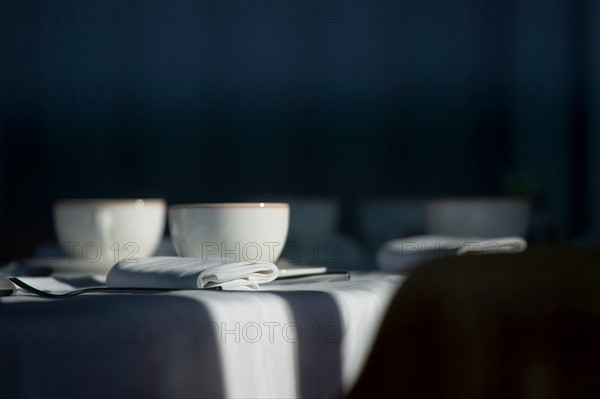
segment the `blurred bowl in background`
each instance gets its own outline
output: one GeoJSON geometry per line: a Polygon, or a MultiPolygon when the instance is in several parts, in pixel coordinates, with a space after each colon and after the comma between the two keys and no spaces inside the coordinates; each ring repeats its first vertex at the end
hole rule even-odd
{"type": "Polygon", "coordinates": [[[289,239],[293,241],[304,242],[319,241],[331,238],[336,234],[339,220],[340,209],[339,204],[336,200],[327,198],[289,198],[290,210],[290,222],[289,239]]]}
{"type": "Polygon", "coordinates": [[[401,198],[384,198],[380,199],[366,199],[359,202],[357,210],[360,233],[361,238],[368,243],[371,248],[377,248],[382,244],[390,240],[423,233],[424,229],[423,202],[417,199],[401,198]]]}
{"type": "Polygon", "coordinates": [[[442,198],[429,200],[425,204],[425,225],[428,233],[452,236],[490,238],[508,236],[523,236],[527,234],[531,218],[531,203],[525,199],[502,197],[490,197],[488,198],[442,198]]]}

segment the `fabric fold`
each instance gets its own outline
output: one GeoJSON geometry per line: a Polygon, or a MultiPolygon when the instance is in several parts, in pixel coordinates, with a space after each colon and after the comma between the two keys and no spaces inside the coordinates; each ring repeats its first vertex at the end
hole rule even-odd
{"type": "Polygon", "coordinates": [[[392,240],[384,244],[379,250],[377,256],[378,267],[383,270],[392,271],[408,271],[420,264],[438,258],[446,256],[473,254],[519,253],[527,249],[527,241],[521,237],[504,237],[492,238],[470,237],[459,237],[436,235],[422,235],[392,240]]]}
{"type": "Polygon", "coordinates": [[[278,269],[275,264],[267,262],[225,262],[218,260],[211,260],[203,261],[198,258],[170,257],[152,257],[148,258],[137,258],[125,260],[115,264],[109,272],[106,279],[106,286],[111,287],[173,288],[178,289],[191,289],[208,288],[220,286],[224,289],[238,289],[253,290],[258,289],[260,284],[267,283],[276,279],[278,274],[278,269]]]}

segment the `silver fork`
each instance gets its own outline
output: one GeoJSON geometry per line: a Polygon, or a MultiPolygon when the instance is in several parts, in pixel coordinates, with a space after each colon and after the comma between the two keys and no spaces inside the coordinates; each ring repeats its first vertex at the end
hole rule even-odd
{"type": "MultiPolygon", "coordinates": [[[[16,292],[15,285],[26,291],[45,298],[60,299],[64,299],[83,294],[95,292],[124,293],[153,293],[175,291],[181,289],[173,288],[151,288],[129,287],[107,287],[105,286],[89,287],[78,289],[60,294],[56,294],[40,290],[24,282],[16,277],[12,277],[6,278],[0,274],[0,278],[5,282],[7,281],[12,284],[12,288],[0,288],[0,296],[6,296],[14,294],[16,292]]],[[[222,290],[222,287],[211,287],[209,288],[202,288],[198,290],[211,290],[218,291],[222,290]]]]}

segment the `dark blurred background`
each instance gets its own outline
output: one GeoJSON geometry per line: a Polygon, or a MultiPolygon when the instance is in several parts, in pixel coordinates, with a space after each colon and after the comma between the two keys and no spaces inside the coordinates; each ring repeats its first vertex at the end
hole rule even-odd
{"type": "Polygon", "coordinates": [[[342,205],[341,230],[358,238],[354,208],[365,198],[426,198],[434,196],[513,195],[532,197],[539,215],[539,237],[550,242],[566,242],[596,235],[600,230],[600,4],[596,1],[169,1],[156,0],[24,1],[0,0],[0,261],[29,255],[36,244],[53,238],[51,204],[55,199],[69,197],[164,197],[171,203],[243,200],[250,197],[311,196],[336,198],[342,205]]]}

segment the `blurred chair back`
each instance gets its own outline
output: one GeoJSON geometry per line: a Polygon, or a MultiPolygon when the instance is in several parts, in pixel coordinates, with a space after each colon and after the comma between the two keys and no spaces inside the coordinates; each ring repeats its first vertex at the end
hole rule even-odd
{"type": "Polygon", "coordinates": [[[563,250],[537,250],[518,255],[478,255],[440,260],[420,267],[405,282],[391,304],[364,370],[349,397],[448,398],[600,398],[600,276],[600,252],[563,250]]]}

